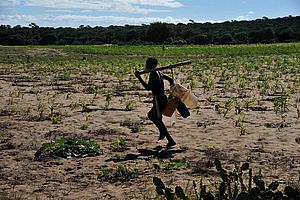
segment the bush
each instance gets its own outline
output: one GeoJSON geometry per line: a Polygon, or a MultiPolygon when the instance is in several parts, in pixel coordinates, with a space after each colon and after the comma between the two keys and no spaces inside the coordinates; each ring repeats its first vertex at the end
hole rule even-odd
{"type": "Polygon", "coordinates": [[[93,141],[84,139],[82,138],[65,138],[55,141],[50,141],[52,142],[42,144],[42,146],[35,154],[35,160],[43,160],[50,157],[55,158],[60,157],[64,158],[75,157],[80,157],[97,156],[101,154],[102,154],[102,150],[101,150],[99,145],[93,141]]]}

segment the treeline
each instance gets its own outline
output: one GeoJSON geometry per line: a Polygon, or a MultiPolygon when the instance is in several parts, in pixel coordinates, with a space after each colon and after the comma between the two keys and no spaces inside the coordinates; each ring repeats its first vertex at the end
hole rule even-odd
{"type": "Polygon", "coordinates": [[[192,20],[187,24],[170,24],[157,22],[149,25],[131,26],[133,25],[101,27],[97,26],[93,27],[81,25],[77,28],[63,27],[56,28],[50,27],[39,27],[36,23],[31,23],[28,27],[4,25],[0,25],[0,45],[62,45],[101,44],[233,44],[264,43],[291,42],[300,41],[300,16],[290,16],[282,18],[270,19],[264,18],[251,21],[229,21],[221,23],[196,23],[192,20]]]}

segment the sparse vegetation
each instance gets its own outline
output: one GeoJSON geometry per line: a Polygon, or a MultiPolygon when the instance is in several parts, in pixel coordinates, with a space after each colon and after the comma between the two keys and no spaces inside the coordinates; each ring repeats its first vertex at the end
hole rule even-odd
{"type": "MultiPolygon", "coordinates": [[[[300,58],[299,43],[286,44],[211,46],[166,46],[163,53],[160,45],[136,46],[99,45],[65,46],[0,47],[0,91],[0,152],[1,156],[0,169],[0,189],[12,194],[20,192],[30,199],[35,194],[45,198],[78,198],[83,191],[93,191],[89,197],[103,199],[116,198],[139,199],[165,199],[168,194],[178,199],[222,199],[236,199],[256,193],[263,199],[267,194],[288,196],[288,191],[296,191],[298,182],[299,160],[297,156],[299,144],[298,128],[299,116],[300,58]],[[134,71],[144,67],[146,57],[151,54],[158,57],[161,66],[188,59],[192,60],[192,65],[174,69],[174,76],[179,83],[188,88],[199,98],[198,108],[191,110],[191,118],[182,120],[177,112],[177,124],[169,128],[169,118],[162,118],[178,145],[168,150],[163,149],[167,140],[156,142],[158,134],[156,127],[147,118],[147,113],[152,105],[151,93],[143,89],[134,76],[134,71]],[[152,179],[154,175],[165,181],[158,197],[153,190],[152,179]],[[222,166],[217,170],[213,167],[215,158],[222,160],[222,166]],[[246,160],[254,169],[241,170],[246,160]],[[276,190],[270,190],[269,185],[274,181],[272,188],[277,185],[276,180],[280,183],[276,190]],[[264,181],[265,190],[257,190],[258,185],[262,185],[260,181],[264,181]],[[88,157],[102,154],[102,148],[106,155],[93,158],[88,157]],[[52,196],[53,188],[61,188],[52,196]],[[94,181],[102,187],[96,186],[90,182],[94,181]],[[181,148],[181,145],[188,146],[188,150],[181,148]],[[118,191],[122,197],[110,191],[118,191]],[[183,185],[187,179],[187,185],[183,185]]],[[[163,73],[170,74],[169,70],[163,73]]]]}
{"type": "Polygon", "coordinates": [[[252,170],[249,166],[249,163],[243,163],[240,167],[236,166],[234,170],[229,172],[223,168],[220,161],[217,159],[214,161],[218,174],[222,180],[218,188],[215,188],[215,195],[211,191],[207,191],[207,187],[201,182],[198,190],[196,183],[193,181],[193,192],[190,196],[185,193],[181,186],[175,186],[175,192],[164,184],[161,179],[157,177],[153,177],[153,184],[155,185],[157,194],[164,196],[168,200],[173,200],[177,199],[186,200],[241,200],[247,199],[254,200],[259,199],[270,200],[279,199],[277,200],[286,199],[296,200],[300,198],[300,193],[299,188],[294,188],[291,186],[285,186],[284,191],[279,191],[278,186],[280,185],[278,181],[273,181],[267,186],[262,177],[261,170],[258,175],[252,176],[252,170]],[[248,187],[244,181],[244,177],[243,175],[244,171],[248,171],[248,187]],[[252,186],[252,181],[256,185],[252,186]]]}
{"type": "Polygon", "coordinates": [[[42,147],[36,152],[34,156],[36,160],[43,160],[49,158],[55,158],[60,157],[64,158],[73,157],[78,157],[97,156],[101,154],[102,154],[102,150],[101,150],[99,145],[93,141],[82,138],[66,138],[42,144],[42,147]]]}
{"type": "Polygon", "coordinates": [[[128,181],[133,178],[134,178],[138,175],[138,171],[126,165],[120,164],[116,166],[116,169],[110,170],[104,170],[100,171],[100,172],[97,179],[100,181],[104,181],[113,182],[120,181],[125,182],[123,181],[128,181]]]}
{"type": "Polygon", "coordinates": [[[116,141],[111,144],[111,148],[113,152],[120,152],[125,151],[128,147],[127,142],[122,138],[117,138],[116,141]]]}

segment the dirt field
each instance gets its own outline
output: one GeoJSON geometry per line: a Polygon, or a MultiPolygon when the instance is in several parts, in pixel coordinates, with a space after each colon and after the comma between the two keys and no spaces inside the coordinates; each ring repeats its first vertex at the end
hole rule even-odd
{"type": "MultiPolygon", "coordinates": [[[[260,93],[249,88],[245,90],[247,96],[241,96],[234,90],[229,89],[227,93],[221,92],[223,85],[221,81],[216,80],[214,86],[204,93],[204,85],[197,79],[192,91],[199,99],[199,108],[191,110],[190,118],[182,119],[177,113],[177,123],[172,127],[170,119],[165,116],[164,120],[177,144],[172,150],[165,150],[166,141],[157,142],[158,131],[147,117],[147,113],[151,106],[151,94],[143,90],[141,86],[132,76],[126,76],[122,82],[116,77],[99,73],[90,74],[83,71],[79,75],[70,74],[62,77],[62,70],[55,74],[55,70],[49,65],[32,61],[37,57],[50,56],[68,59],[67,53],[52,49],[1,49],[2,57],[0,80],[0,198],[27,199],[158,199],[152,180],[154,176],[159,177],[172,188],[178,185],[189,188],[194,179],[198,184],[201,177],[212,191],[220,180],[215,168],[211,163],[217,157],[228,170],[233,169],[235,164],[239,165],[247,160],[255,174],[261,169],[265,180],[269,183],[273,180],[278,180],[282,185],[298,183],[300,167],[300,144],[296,141],[300,136],[300,123],[296,105],[299,99],[299,84],[293,89],[297,91],[289,95],[288,108],[282,116],[274,111],[273,103],[278,94],[267,95],[247,110],[243,110],[242,115],[237,115],[234,108],[224,117],[224,109],[220,103],[225,102],[232,96],[238,101],[260,93]],[[94,140],[103,148],[103,155],[83,158],[51,158],[41,161],[34,160],[34,155],[43,143],[65,137],[82,137],[94,140]],[[133,177],[125,181],[96,179],[102,170],[115,169],[122,164],[136,170],[133,177]],[[119,137],[127,142],[127,148],[118,153],[112,149],[112,145],[119,137]],[[48,118],[51,104],[54,111],[60,115],[58,121],[48,118]],[[20,58],[20,64],[8,62],[13,58],[20,58]],[[180,160],[181,166],[173,166],[174,161],[180,160]],[[91,86],[97,86],[100,92],[95,92],[91,86]],[[222,113],[218,112],[216,105],[220,105],[222,113]],[[40,115],[42,105],[46,110],[40,115]]],[[[89,55],[79,55],[84,59],[95,59],[89,55]]],[[[140,63],[144,62],[144,57],[135,57],[140,63]]],[[[202,59],[195,56],[192,60],[197,63],[202,59]]],[[[111,59],[104,56],[98,60],[111,59]]],[[[294,67],[299,68],[299,63],[295,63],[294,67]]],[[[133,59],[133,55],[127,59],[133,59]]],[[[172,58],[167,58],[172,62],[172,58]]]]}

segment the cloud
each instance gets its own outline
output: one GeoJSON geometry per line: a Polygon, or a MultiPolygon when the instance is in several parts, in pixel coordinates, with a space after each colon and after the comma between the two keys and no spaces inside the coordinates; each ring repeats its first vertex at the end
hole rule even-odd
{"type": "MultiPolygon", "coordinates": [[[[128,3],[144,5],[149,6],[162,6],[166,7],[175,8],[182,7],[183,5],[183,4],[177,1],[173,0],[127,0],[128,3]]],[[[121,1],[123,0],[119,0],[121,1]]]]}
{"type": "Polygon", "coordinates": [[[252,15],[254,15],[254,12],[253,11],[249,11],[246,15],[239,16],[233,20],[240,21],[247,20],[251,20],[252,19],[252,15]]]}
{"type": "Polygon", "coordinates": [[[0,7],[11,6],[16,6],[21,4],[21,1],[19,0],[0,0],[0,7]]]}
{"type": "Polygon", "coordinates": [[[164,17],[165,18],[158,17],[132,17],[110,16],[103,16],[81,15],[61,15],[57,16],[51,15],[23,15],[18,14],[14,15],[0,15],[0,24],[4,24],[19,25],[26,26],[32,22],[36,23],[41,26],[52,26],[56,27],[61,25],[58,24],[63,24],[68,23],[68,26],[78,27],[79,25],[84,24],[94,26],[124,25],[127,24],[133,25],[148,24],[155,22],[159,22],[174,23],[174,24],[181,23],[188,23],[190,19],[186,18],[182,18],[164,17]]]}
{"type": "Polygon", "coordinates": [[[172,8],[178,8],[184,6],[183,4],[176,0],[44,0],[40,1],[36,0],[8,0],[4,2],[0,1],[0,6],[14,6],[18,5],[27,6],[35,6],[44,8],[63,9],[80,9],[100,11],[113,11],[133,13],[143,14],[147,14],[157,12],[165,12],[167,11],[160,8],[162,7],[171,9],[172,8]],[[157,9],[153,9],[154,6],[157,9]]]}

